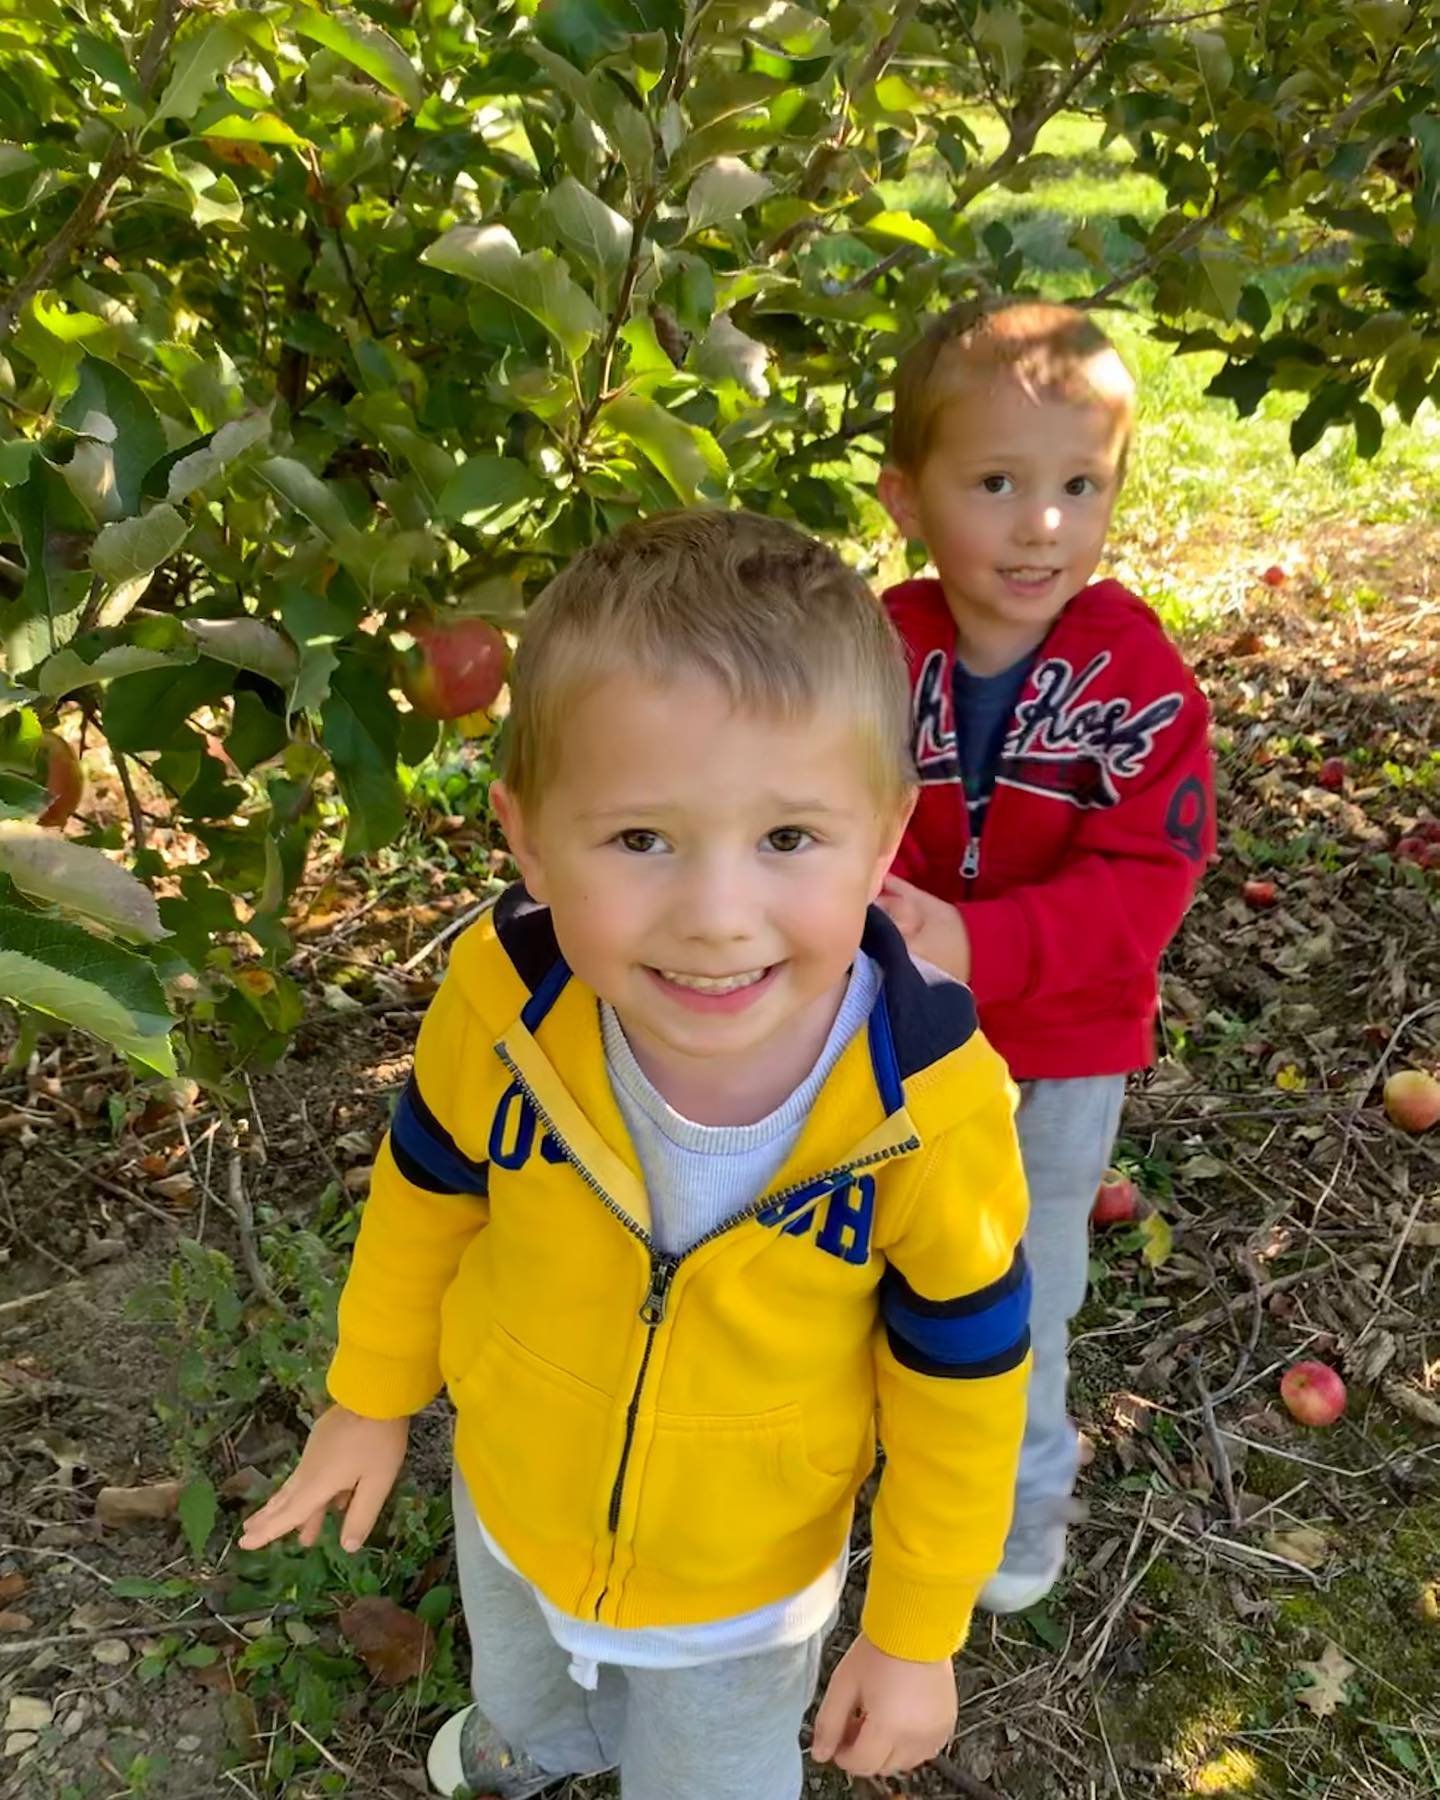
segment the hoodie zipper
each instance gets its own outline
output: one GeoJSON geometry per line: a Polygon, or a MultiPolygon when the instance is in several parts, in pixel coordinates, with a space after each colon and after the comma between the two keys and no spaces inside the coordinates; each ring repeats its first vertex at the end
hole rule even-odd
{"type": "MultiPolygon", "coordinates": [[[[774,1193],[767,1193],[705,1234],[680,1255],[662,1253],[573,1152],[504,1046],[496,1045],[496,1052],[566,1161],[607,1208],[646,1249],[650,1259],[650,1281],[638,1315],[648,1330],[637,1376],[627,1408],[625,1433],[609,1504],[607,1523],[613,1537],[618,1531],[625,1482],[641,1400],[658,1330],[665,1321],[670,1290],[681,1263],[709,1243],[803,1190],[919,1149],[921,1140],[913,1134],[898,1143],[847,1162],[774,1193]]],[[[597,1620],[608,1590],[604,1590],[594,1606],[597,1620]]]]}

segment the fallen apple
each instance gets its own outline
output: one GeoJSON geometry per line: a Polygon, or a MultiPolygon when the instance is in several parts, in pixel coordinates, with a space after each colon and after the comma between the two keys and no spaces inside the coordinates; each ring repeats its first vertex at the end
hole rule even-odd
{"type": "Polygon", "coordinates": [[[1314,1427],[1332,1425],[1344,1412],[1346,1404],[1346,1387],[1339,1373],[1322,1362],[1308,1360],[1296,1364],[1287,1370],[1280,1382],[1281,1397],[1292,1416],[1302,1423],[1314,1427]]]}
{"type": "Polygon", "coordinates": [[[1394,860],[1414,863],[1422,867],[1430,844],[1426,838],[1415,834],[1407,834],[1398,840],[1391,853],[1394,860]]]}
{"type": "Polygon", "coordinates": [[[1440,1081],[1421,1070],[1407,1068],[1390,1076],[1383,1089],[1383,1103],[1387,1115],[1394,1124],[1410,1133],[1424,1132],[1440,1121],[1440,1081]]]}
{"type": "Polygon", "coordinates": [[[50,802],[37,819],[41,826],[62,827],[79,805],[84,789],[83,771],[74,751],[67,742],[56,734],[47,732],[41,740],[40,769],[50,802]]]}
{"type": "Polygon", "coordinates": [[[1322,762],[1316,776],[1317,784],[1327,790],[1337,792],[1343,789],[1347,773],[1345,761],[1340,757],[1331,757],[1322,762]]]}
{"type": "Polygon", "coordinates": [[[415,710],[430,719],[449,720],[489,709],[505,683],[508,653],[505,639],[494,625],[480,618],[437,619],[425,617],[408,619],[405,628],[414,639],[415,647],[404,660],[400,673],[402,688],[415,710]]]}
{"type": "Polygon", "coordinates": [[[1273,588],[1277,588],[1284,584],[1287,579],[1286,572],[1277,565],[1271,565],[1263,572],[1261,579],[1264,584],[1273,588]]]}
{"type": "Polygon", "coordinates": [[[1137,1217],[1139,1210],[1139,1193],[1133,1181],[1118,1169],[1111,1168],[1105,1172],[1096,1195],[1091,1215],[1092,1223],[1101,1227],[1131,1222],[1137,1217]]]}
{"type": "Polygon", "coordinates": [[[1275,905],[1278,897],[1278,890],[1274,881],[1255,879],[1245,881],[1242,888],[1242,896],[1248,905],[1257,909],[1265,909],[1275,905]]]}
{"type": "Polygon", "coordinates": [[[1429,843],[1424,854],[1420,860],[1421,866],[1427,870],[1440,870],[1440,841],[1429,843]]]}
{"type": "Polygon", "coordinates": [[[1431,843],[1440,843],[1440,821],[1432,820],[1423,820],[1416,825],[1414,833],[1431,843]]]}

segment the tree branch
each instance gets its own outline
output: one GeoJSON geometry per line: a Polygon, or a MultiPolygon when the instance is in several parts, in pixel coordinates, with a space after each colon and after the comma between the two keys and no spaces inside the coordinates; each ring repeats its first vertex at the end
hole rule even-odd
{"type": "MultiPolygon", "coordinates": [[[[47,286],[98,226],[117,187],[129,170],[135,156],[135,145],[128,136],[117,135],[108,147],[91,182],[31,270],[16,285],[0,308],[0,342],[6,340],[22,307],[47,286]]],[[[149,97],[167,56],[185,0],[158,0],[156,12],[139,57],[137,77],[142,97],[149,97]]]]}

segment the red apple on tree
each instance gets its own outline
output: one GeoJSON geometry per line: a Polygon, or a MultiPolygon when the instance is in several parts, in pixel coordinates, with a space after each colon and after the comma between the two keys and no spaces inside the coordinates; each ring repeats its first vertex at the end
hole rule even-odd
{"type": "Polygon", "coordinates": [[[1383,1104],[1388,1117],[1401,1129],[1416,1134],[1427,1130],[1440,1120],[1440,1082],[1422,1070],[1406,1069],[1390,1076],[1383,1089],[1383,1104]]]}
{"type": "Polygon", "coordinates": [[[1316,777],[1318,785],[1330,791],[1338,792],[1344,789],[1347,771],[1346,764],[1343,758],[1337,756],[1328,758],[1321,764],[1316,777]]]}
{"type": "Polygon", "coordinates": [[[1287,1370],[1280,1383],[1281,1398],[1290,1412],[1300,1423],[1321,1428],[1333,1424],[1346,1409],[1346,1387],[1339,1373],[1320,1361],[1308,1360],[1297,1363],[1287,1370]]]}
{"type": "Polygon", "coordinates": [[[1139,1194],[1133,1181],[1118,1169],[1110,1168],[1103,1175],[1090,1216],[1094,1224],[1101,1227],[1134,1221],[1139,1211],[1139,1194]]]}
{"type": "Polygon", "coordinates": [[[55,733],[47,732],[42,736],[39,769],[51,800],[36,822],[43,826],[59,828],[64,825],[79,804],[84,790],[83,772],[79,761],[70,745],[55,733]]]}
{"type": "Polygon", "coordinates": [[[449,720],[489,709],[506,680],[508,652],[504,637],[491,622],[477,617],[439,618],[428,615],[407,619],[405,627],[416,643],[401,666],[401,686],[414,709],[430,719],[449,720]]]}

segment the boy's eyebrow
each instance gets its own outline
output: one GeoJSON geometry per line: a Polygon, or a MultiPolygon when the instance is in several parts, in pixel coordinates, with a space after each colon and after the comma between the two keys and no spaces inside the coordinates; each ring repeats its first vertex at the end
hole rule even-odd
{"type": "MultiPolygon", "coordinates": [[[[661,800],[650,800],[591,809],[577,815],[580,823],[600,823],[613,820],[662,815],[674,809],[672,803],[661,800]]],[[[838,816],[846,810],[814,797],[772,794],[759,797],[760,803],[778,815],[800,814],[838,816]]]]}

